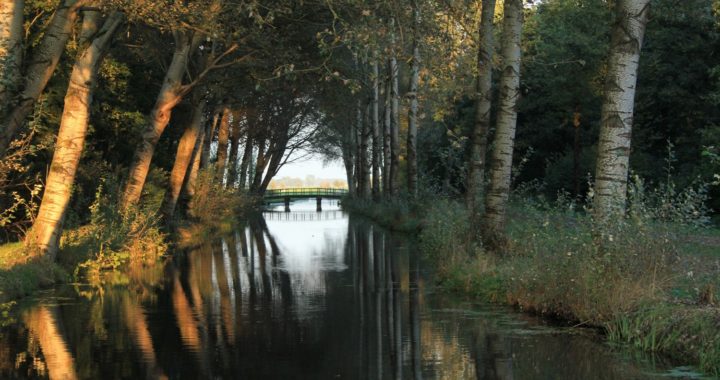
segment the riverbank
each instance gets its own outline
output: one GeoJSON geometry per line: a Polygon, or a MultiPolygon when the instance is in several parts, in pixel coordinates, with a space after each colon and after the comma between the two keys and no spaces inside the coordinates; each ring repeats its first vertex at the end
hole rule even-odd
{"type": "Polygon", "coordinates": [[[398,201],[381,203],[378,207],[355,201],[345,202],[344,206],[390,227],[396,220],[404,220],[402,225],[416,225],[419,231],[421,251],[435,265],[443,289],[487,301],[513,305],[522,310],[546,316],[572,325],[598,328],[604,331],[610,342],[630,345],[646,351],[658,352],[692,364],[707,374],[720,375],[720,313],[716,293],[720,286],[720,231],[716,228],[699,228],[673,223],[658,223],[639,216],[607,226],[595,226],[587,215],[569,208],[523,203],[513,205],[508,220],[508,241],[495,252],[487,252],[479,242],[479,230],[462,206],[455,201],[436,200],[414,204],[398,201]],[[374,208],[374,211],[358,210],[358,206],[374,208]]]}

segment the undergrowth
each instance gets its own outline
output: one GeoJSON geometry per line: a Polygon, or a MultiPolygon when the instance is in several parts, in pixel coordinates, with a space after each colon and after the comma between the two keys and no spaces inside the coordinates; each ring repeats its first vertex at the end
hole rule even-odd
{"type": "Polygon", "coordinates": [[[478,225],[458,202],[443,199],[427,204],[420,234],[420,250],[434,263],[443,287],[494,302],[508,303],[525,310],[566,321],[570,324],[602,328],[611,342],[627,344],[646,351],[661,352],[696,364],[701,370],[714,375],[720,375],[720,310],[716,294],[720,286],[720,249],[712,229],[707,229],[706,187],[700,186],[679,191],[671,185],[659,190],[647,191],[643,182],[636,178],[631,185],[628,216],[605,224],[595,223],[590,210],[580,208],[572,198],[562,194],[553,202],[516,193],[508,214],[507,245],[492,253],[481,247],[478,225]]]}

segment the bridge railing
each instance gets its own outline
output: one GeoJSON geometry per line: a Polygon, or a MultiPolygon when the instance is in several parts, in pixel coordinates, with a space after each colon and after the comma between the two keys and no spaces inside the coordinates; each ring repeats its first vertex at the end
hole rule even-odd
{"type": "Polygon", "coordinates": [[[348,193],[348,189],[324,188],[287,188],[285,189],[275,189],[267,190],[264,195],[264,198],[280,198],[289,197],[293,198],[298,197],[342,197],[348,193]]]}

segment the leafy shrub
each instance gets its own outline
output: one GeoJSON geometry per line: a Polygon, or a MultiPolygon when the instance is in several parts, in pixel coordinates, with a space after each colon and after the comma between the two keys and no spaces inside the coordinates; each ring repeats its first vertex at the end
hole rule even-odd
{"type": "Polygon", "coordinates": [[[79,264],[75,272],[76,276],[83,276],[91,281],[98,281],[102,272],[108,270],[116,270],[127,265],[152,265],[165,254],[167,247],[165,236],[160,229],[160,221],[158,215],[154,212],[137,207],[132,207],[123,211],[117,207],[117,186],[109,181],[103,181],[96,193],[95,200],[90,207],[91,218],[89,224],[74,231],[68,231],[64,236],[62,248],[70,251],[77,250],[85,252],[91,252],[92,257],[79,264]]]}

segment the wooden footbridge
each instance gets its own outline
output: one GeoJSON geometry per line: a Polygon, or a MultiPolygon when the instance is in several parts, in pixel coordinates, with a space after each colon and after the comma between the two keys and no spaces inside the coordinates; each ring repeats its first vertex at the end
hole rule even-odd
{"type": "Polygon", "coordinates": [[[290,212],[290,204],[292,200],[303,199],[310,199],[315,198],[317,203],[317,212],[322,211],[322,199],[339,199],[345,197],[348,193],[348,189],[324,188],[288,188],[284,189],[273,189],[267,190],[263,196],[264,202],[267,204],[278,203],[284,203],[286,212],[290,212]]]}

